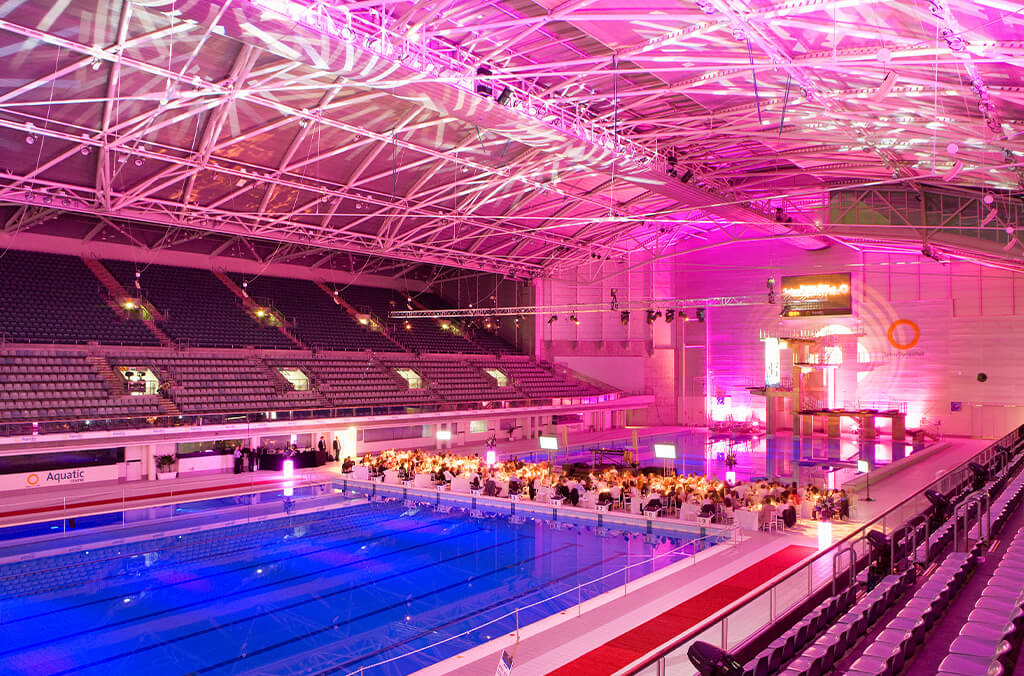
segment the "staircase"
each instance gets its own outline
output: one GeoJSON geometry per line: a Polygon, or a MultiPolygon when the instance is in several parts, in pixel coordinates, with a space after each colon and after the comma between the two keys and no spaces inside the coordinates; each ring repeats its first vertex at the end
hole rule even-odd
{"type": "Polygon", "coordinates": [[[175,347],[175,343],[155,322],[165,320],[164,315],[151,304],[136,293],[129,293],[102,264],[99,260],[83,257],[82,260],[102,284],[109,294],[106,301],[120,316],[126,317],[126,312],[120,304],[121,300],[131,298],[141,307],[145,309],[150,318],[140,320],[164,347],[175,347]]]}
{"type": "MultiPolygon", "coordinates": [[[[236,295],[247,312],[253,314],[260,306],[240,287],[226,274],[222,271],[211,271],[224,285],[236,295]]],[[[298,347],[304,349],[310,349],[306,345],[288,331],[284,324],[284,317],[279,317],[282,321],[276,322],[274,325],[282,334],[298,347]]],[[[253,321],[257,321],[254,317],[253,321]]]]}
{"type": "MultiPolygon", "coordinates": [[[[340,295],[337,295],[321,281],[313,282],[338,305],[345,310],[348,315],[358,322],[358,317],[361,313],[353,306],[343,299],[340,295]]],[[[387,329],[386,323],[382,322],[378,322],[381,328],[379,333],[386,338],[397,347],[400,351],[407,351],[405,347],[394,338],[387,329]]],[[[363,327],[369,330],[373,330],[367,327],[363,327]]]]}
{"type": "Polygon", "coordinates": [[[126,380],[114,371],[105,357],[97,355],[89,355],[87,360],[93,367],[96,372],[101,376],[111,397],[121,397],[127,394],[126,380]]]}

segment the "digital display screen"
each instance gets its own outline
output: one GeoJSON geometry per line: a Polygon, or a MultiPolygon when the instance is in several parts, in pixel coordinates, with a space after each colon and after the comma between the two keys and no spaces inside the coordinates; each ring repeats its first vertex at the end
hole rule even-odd
{"type": "Polygon", "coordinates": [[[834,273],[830,274],[787,276],[782,277],[782,317],[802,317],[852,314],[852,289],[850,273],[834,273]]]}
{"type": "Polygon", "coordinates": [[[557,437],[553,436],[543,436],[539,436],[540,448],[546,450],[558,450],[558,442],[557,437]]]}
{"type": "Polygon", "coordinates": [[[676,447],[672,444],[655,444],[653,446],[655,457],[659,459],[676,459],[676,447]]]}

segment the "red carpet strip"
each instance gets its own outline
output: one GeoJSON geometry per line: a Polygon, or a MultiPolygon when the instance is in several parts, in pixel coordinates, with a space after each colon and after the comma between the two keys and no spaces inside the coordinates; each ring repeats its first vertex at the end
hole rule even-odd
{"type": "Polygon", "coordinates": [[[816,552],[814,547],[790,545],[646,622],[635,627],[550,673],[559,676],[596,676],[613,673],[667,642],[816,552]]]}
{"type": "MultiPolygon", "coordinates": [[[[243,490],[249,487],[282,483],[281,479],[258,481],[242,484],[229,484],[171,491],[158,492],[128,496],[124,498],[115,498],[78,502],[69,502],[66,506],[66,510],[97,506],[125,504],[137,501],[191,495],[200,493],[236,490],[243,490]]],[[[56,505],[0,512],[0,518],[65,510],[65,505],[61,504],[56,505]]]]}

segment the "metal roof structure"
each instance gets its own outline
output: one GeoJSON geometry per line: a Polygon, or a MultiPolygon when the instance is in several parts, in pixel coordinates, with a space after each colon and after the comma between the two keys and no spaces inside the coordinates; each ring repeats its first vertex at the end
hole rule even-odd
{"type": "MultiPolygon", "coordinates": [[[[752,237],[816,250],[838,239],[851,244],[889,241],[884,226],[833,228],[825,216],[831,191],[865,188],[934,189],[986,197],[994,212],[1015,203],[1024,187],[1024,5],[1004,0],[566,0],[358,0],[7,0],[0,15],[0,200],[4,229],[275,260],[292,260],[415,277],[441,266],[529,278],[554,274],[580,263],[752,237]]],[[[1016,240],[994,250],[979,239],[984,257],[1020,261],[1016,240]]],[[[921,234],[892,240],[920,251],[921,234]]],[[[989,221],[1013,234],[1006,210],[989,221]]]]}

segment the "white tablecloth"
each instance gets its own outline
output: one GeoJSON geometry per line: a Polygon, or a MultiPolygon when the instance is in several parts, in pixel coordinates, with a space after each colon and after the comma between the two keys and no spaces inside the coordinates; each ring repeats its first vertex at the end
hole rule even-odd
{"type": "Polygon", "coordinates": [[[736,510],[734,513],[734,524],[747,530],[756,531],[759,527],[759,516],[763,513],[759,511],[736,510]]]}
{"type": "Polygon", "coordinates": [[[451,491],[461,493],[471,493],[469,478],[458,476],[451,481],[451,491]]]}
{"type": "Polygon", "coordinates": [[[356,465],[353,469],[353,478],[355,479],[367,481],[369,480],[369,467],[365,465],[356,465]]]}
{"type": "Polygon", "coordinates": [[[414,486],[418,488],[432,488],[434,485],[433,476],[429,473],[419,473],[416,474],[414,486]]]}
{"type": "Polygon", "coordinates": [[[400,479],[398,470],[390,469],[386,469],[384,475],[384,482],[390,484],[395,484],[397,485],[402,483],[402,480],[400,479]]]}

